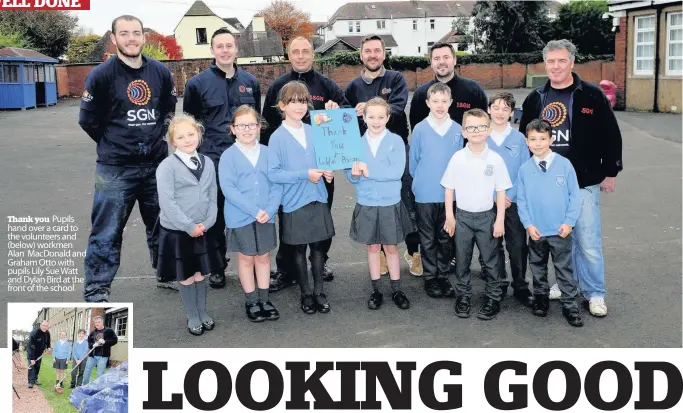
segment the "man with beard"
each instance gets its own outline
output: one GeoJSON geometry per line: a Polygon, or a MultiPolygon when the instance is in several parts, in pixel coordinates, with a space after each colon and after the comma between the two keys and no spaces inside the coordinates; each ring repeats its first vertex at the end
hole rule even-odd
{"type": "MultiPolygon", "coordinates": [[[[312,97],[314,110],[332,109],[349,107],[342,90],[336,83],[313,69],[313,63],[314,53],[311,41],[305,37],[299,36],[290,41],[287,50],[292,66],[292,71],[276,79],[268,89],[266,96],[262,115],[267,124],[267,129],[261,134],[261,143],[267,145],[271,134],[282,124],[282,118],[275,106],[278,94],[281,88],[290,81],[299,81],[306,84],[312,97]]],[[[291,285],[295,282],[295,274],[293,262],[294,252],[292,246],[282,243],[282,220],[280,214],[279,224],[280,243],[276,257],[277,271],[271,273],[270,291],[277,291],[291,285]]],[[[329,281],[333,279],[333,274],[327,266],[328,253],[331,245],[331,238],[325,247],[324,281],[329,281]]],[[[325,181],[328,197],[328,205],[331,209],[334,193],[334,180],[330,183],[325,181]]],[[[310,112],[302,119],[305,123],[310,124],[310,112]]]]}
{"type": "Polygon", "coordinates": [[[488,99],[480,84],[473,80],[457,76],[454,72],[456,61],[455,51],[452,45],[444,43],[435,43],[430,50],[431,67],[435,75],[434,79],[422,85],[415,90],[411,103],[409,115],[411,130],[429,115],[429,109],[426,104],[427,96],[427,91],[431,85],[439,81],[450,87],[453,102],[449,109],[451,119],[461,125],[464,112],[471,109],[477,108],[487,111],[488,107],[488,99]]]}
{"type": "Polygon", "coordinates": [[[28,377],[28,387],[32,389],[34,385],[41,385],[38,381],[38,376],[41,365],[41,357],[45,351],[51,349],[51,343],[50,332],[48,331],[49,325],[49,321],[45,320],[41,322],[39,327],[34,329],[30,334],[27,341],[26,351],[29,364],[28,377]]]}
{"type": "MultiPolygon", "coordinates": [[[[212,160],[216,168],[216,177],[221,154],[236,141],[229,128],[235,112],[240,105],[249,105],[260,113],[261,109],[261,97],[259,81],[254,76],[237,67],[235,61],[238,51],[234,35],[224,27],[214,32],[211,39],[211,52],[215,59],[209,68],[188,80],[183,97],[183,111],[195,117],[205,128],[202,142],[198,150],[212,160]]],[[[219,211],[215,224],[207,231],[218,241],[220,253],[225,260],[222,271],[209,275],[209,285],[214,288],[222,288],[227,284],[224,272],[228,262],[223,209],[225,198],[218,182],[217,206],[219,211]]]]}
{"type": "Polygon", "coordinates": [[[154,228],[159,212],[155,173],[158,165],[168,154],[168,147],[164,139],[166,117],[174,114],[177,101],[172,73],[164,64],[140,55],[145,42],[142,22],[134,16],[124,15],[113,20],[111,39],[117,49],[117,54],[93,70],[87,77],[80,108],[79,125],[97,144],[97,157],[94,199],[92,209],[92,228],[86,251],[84,297],[86,302],[106,302],[120,262],[122,234],[136,200],[146,229],[147,242],[153,264],[156,260],[157,240],[154,228]]]}
{"type": "MultiPolygon", "coordinates": [[[[345,96],[351,106],[355,107],[359,123],[361,135],[365,133],[367,126],[362,117],[365,109],[366,102],[375,97],[380,97],[387,101],[391,108],[390,117],[386,127],[390,131],[402,137],[406,147],[406,158],[408,158],[409,148],[408,143],[409,129],[405,109],[409,93],[406,81],[400,72],[385,69],[383,65],[385,58],[385,43],[379,35],[371,35],[364,38],[361,42],[360,57],[364,67],[359,77],[351,81],[346,87],[345,96]]],[[[422,275],[422,266],[419,252],[419,238],[417,232],[413,232],[406,237],[407,252],[403,255],[410,267],[411,274],[418,276],[422,275]]],[[[411,190],[412,179],[409,173],[408,163],[407,161],[402,181],[401,198],[408,209],[414,222],[414,197],[411,190]]],[[[385,255],[382,253],[381,266],[383,274],[387,271],[385,255]]]]}

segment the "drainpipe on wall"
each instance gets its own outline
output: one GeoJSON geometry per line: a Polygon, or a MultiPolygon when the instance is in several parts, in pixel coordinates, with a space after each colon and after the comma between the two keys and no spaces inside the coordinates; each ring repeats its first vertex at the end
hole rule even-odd
{"type": "Polygon", "coordinates": [[[655,55],[654,68],[654,88],[653,111],[655,114],[660,112],[658,104],[659,78],[660,56],[660,43],[661,45],[660,36],[660,20],[662,8],[657,6],[656,11],[655,44],[654,51],[655,55]]]}

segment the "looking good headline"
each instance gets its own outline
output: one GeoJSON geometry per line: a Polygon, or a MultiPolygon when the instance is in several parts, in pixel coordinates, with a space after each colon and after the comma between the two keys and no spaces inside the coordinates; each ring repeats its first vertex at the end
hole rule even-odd
{"type": "Polygon", "coordinates": [[[521,410],[530,411],[664,411],[673,409],[680,403],[683,392],[683,383],[680,367],[667,361],[648,361],[586,360],[574,363],[558,359],[537,357],[535,362],[526,362],[512,359],[500,360],[459,362],[451,360],[435,360],[427,363],[412,361],[321,361],[271,361],[257,360],[238,365],[211,360],[202,360],[189,363],[183,373],[177,362],[155,361],[141,362],[147,384],[141,407],[145,410],[221,411],[312,410],[387,410],[438,411],[477,408],[476,412],[521,410]]]}

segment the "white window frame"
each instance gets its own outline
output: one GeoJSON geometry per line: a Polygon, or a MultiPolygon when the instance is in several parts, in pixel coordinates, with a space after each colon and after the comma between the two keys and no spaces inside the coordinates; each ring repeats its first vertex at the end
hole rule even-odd
{"type": "Polygon", "coordinates": [[[361,21],[356,21],[355,24],[356,32],[359,33],[361,32],[361,21]]]}
{"type": "Polygon", "coordinates": [[[413,19],[412,22],[413,31],[417,31],[418,29],[418,21],[417,19],[413,19]]]}
{"type": "Polygon", "coordinates": [[[90,332],[90,325],[92,316],[91,309],[87,309],[86,314],[86,326],[85,331],[86,329],[86,334],[87,336],[90,332]]]}
{"type": "Polygon", "coordinates": [[[379,30],[386,29],[386,20],[377,20],[377,29],[379,30]]]}
{"type": "Polygon", "coordinates": [[[354,22],[353,21],[349,21],[348,23],[349,33],[353,33],[354,26],[354,22]]]}
{"type": "MultiPolygon", "coordinates": [[[[654,67],[655,55],[651,59],[653,63],[653,70],[637,70],[637,64],[638,60],[644,60],[642,61],[650,60],[650,58],[638,58],[637,53],[637,45],[650,45],[655,46],[656,36],[657,36],[656,29],[656,21],[651,29],[638,29],[638,21],[641,19],[651,18],[656,19],[656,15],[650,14],[651,15],[636,16],[634,19],[634,31],[633,64],[633,71],[634,75],[654,75],[654,67]],[[651,30],[655,36],[655,41],[651,42],[643,43],[638,43],[638,33],[643,32],[650,32],[651,30]]],[[[658,53],[655,49],[654,54],[658,53]]]]}
{"type": "Polygon", "coordinates": [[[127,316],[121,316],[123,317],[118,317],[116,318],[114,330],[119,338],[125,338],[127,335],[128,325],[127,316]],[[126,325],[125,334],[121,335],[118,334],[118,329],[120,321],[122,320],[125,319],[126,321],[126,325]]]}
{"type": "MultiPolygon", "coordinates": [[[[666,48],[666,65],[665,74],[668,76],[682,75],[683,71],[680,70],[676,71],[669,69],[670,65],[669,64],[671,59],[670,52],[670,44],[683,44],[683,40],[670,41],[672,28],[671,22],[674,15],[679,15],[683,16],[683,12],[679,11],[677,12],[672,12],[667,14],[667,29],[666,33],[667,37],[666,48]]],[[[674,27],[676,29],[683,29],[683,24],[674,27]]],[[[683,56],[677,57],[676,55],[675,59],[683,58],[683,56]]]]}
{"type": "Polygon", "coordinates": [[[430,30],[435,30],[435,23],[436,25],[435,19],[430,19],[430,30]]]}

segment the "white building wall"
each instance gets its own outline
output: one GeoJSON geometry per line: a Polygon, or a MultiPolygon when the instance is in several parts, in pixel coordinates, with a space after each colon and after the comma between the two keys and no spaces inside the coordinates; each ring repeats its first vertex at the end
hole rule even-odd
{"type": "Polygon", "coordinates": [[[227,27],[230,31],[236,30],[222,19],[216,16],[184,16],[178,25],[174,33],[177,42],[182,48],[183,54],[183,58],[187,59],[198,58],[211,58],[210,45],[210,40],[213,33],[220,28],[227,27]],[[207,44],[197,44],[196,31],[197,28],[205,28],[207,35],[207,44]]]}
{"type": "Polygon", "coordinates": [[[377,29],[377,19],[367,20],[360,20],[360,31],[356,31],[356,20],[336,20],[331,29],[326,27],[324,40],[328,41],[339,37],[352,36],[363,36],[371,34],[392,35],[396,41],[397,47],[392,48],[392,54],[396,56],[419,56],[428,54],[428,43],[438,41],[451,30],[453,17],[434,17],[434,29],[431,29],[430,18],[422,18],[411,19],[385,19],[384,29],[377,29]],[[352,22],[353,31],[349,32],[349,22],[352,22]],[[416,29],[414,30],[413,20],[416,20],[416,29]]]}

